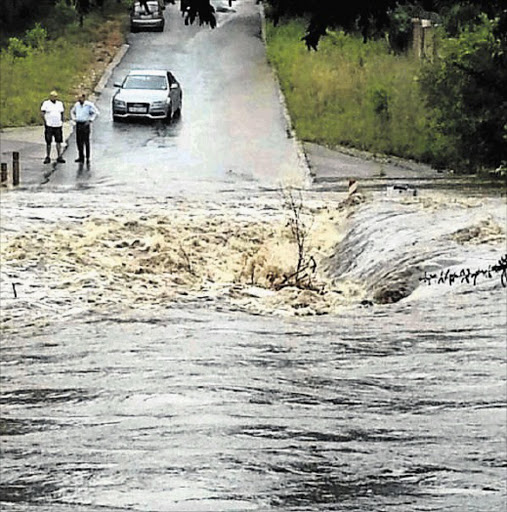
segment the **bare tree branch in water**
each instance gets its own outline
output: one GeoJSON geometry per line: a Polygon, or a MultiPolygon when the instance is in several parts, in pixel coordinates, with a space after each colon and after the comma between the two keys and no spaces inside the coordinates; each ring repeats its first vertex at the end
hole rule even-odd
{"type": "Polygon", "coordinates": [[[314,289],[312,282],[312,277],[316,270],[317,266],[315,259],[310,255],[308,255],[308,238],[313,222],[313,218],[305,219],[303,198],[300,189],[297,193],[291,188],[281,190],[284,206],[289,211],[289,215],[288,225],[297,248],[297,260],[296,269],[292,274],[285,276],[281,283],[277,284],[276,288],[279,289],[289,286],[294,286],[307,289],[314,289]]]}

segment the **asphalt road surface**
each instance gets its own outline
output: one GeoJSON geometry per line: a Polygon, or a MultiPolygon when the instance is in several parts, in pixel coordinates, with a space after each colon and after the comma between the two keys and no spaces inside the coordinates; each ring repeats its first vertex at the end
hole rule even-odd
{"type": "Polygon", "coordinates": [[[82,185],[96,186],[104,192],[110,191],[109,187],[137,193],[171,195],[179,193],[200,193],[246,186],[277,187],[282,183],[300,183],[306,178],[306,169],[298,154],[294,139],[289,136],[276,81],[267,62],[261,35],[260,11],[254,2],[237,1],[229,11],[227,1],[217,13],[218,27],[213,31],[207,26],[185,26],[178,4],[168,5],[165,11],[166,23],[164,32],[142,32],[129,35],[129,51],[115,70],[97,102],[101,114],[94,124],[92,139],[92,160],[90,168],[73,163],[76,157],[75,136],[71,137],[66,154],[67,163],[56,167],[47,185],[67,186],[82,185]],[[171,70],[181,84],[183,92],[182,117],[167,125],[164,121],[112,123],[111,102],[115,83],[120,82],[130,69],[159,68],[171,70]]]}

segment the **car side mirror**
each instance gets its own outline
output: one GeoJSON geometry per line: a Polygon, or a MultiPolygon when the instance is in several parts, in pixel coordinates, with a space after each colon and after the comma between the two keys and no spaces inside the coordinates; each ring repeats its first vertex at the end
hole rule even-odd
{"type": "Polygon", "coordinates": [[[121,88],[122,88],[122,84],[120,83],[114,83],[114,87],[121,88]]]}

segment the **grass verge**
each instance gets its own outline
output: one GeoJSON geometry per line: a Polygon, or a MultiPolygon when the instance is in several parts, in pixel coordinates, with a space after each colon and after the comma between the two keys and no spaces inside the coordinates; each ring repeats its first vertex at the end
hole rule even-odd
{"type": "Polygon", "coordinates": [[[123,44],[128,18],[128,13],[125,5],[114,2],[107,2],[103,11],[95,11],[86,17],[81,27],[76,19],[67,24],[56,39],[41,37],[36,46],[25,45],[19,38],[21,49],[17,51],[12,47],[3,49],[0,53],[0,128],[40,124],[40,105],[51,90],[56,89],[60,94],[60,98],[68,107],[75,99],[76,93],[81,90],[88,92],[92,91],[104,70],[118,49],[123,44]]]}
{"type": "Polygon", "coordinates": [[[318,52],[308,52],[299,39],[307,26],[305,20],[296,20],[274,27],[268,22],[266,29],[268,58],[277,71],[297,135],[303,140],[330,146],[344,145],[376,153],[390,154],[422,161],[430,161],[436,144],[427,110],[418,83],[419,62],[409,57],[391,54],[385,41],[371,41],[363,43],[362,38],[338,32],[331,32],[321,41],[318,52]]]}

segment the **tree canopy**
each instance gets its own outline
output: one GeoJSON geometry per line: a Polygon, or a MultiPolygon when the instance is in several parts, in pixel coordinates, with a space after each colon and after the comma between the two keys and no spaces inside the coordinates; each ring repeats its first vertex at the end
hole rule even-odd
{"type": "MultiPolygon", "coordinates": [[[[325,35],[328,28],[340,28],[346,31],[359,31],[365,40],[383,33],[391,21],[390,14],[394,9],[401,7],[424,16],[433,13],[446,18],[449,28],[452,23],[456,27],[476,21],[481,13],[491,17],[500,17],[503,21],[499,24],[504,33],[507,27],[507,10],[504,0],[358,0],[352,2],[347,0],[263,0],[269,9],[269,14],[275,25],[285,16],[305,16],[309,18],[306,33],[302,38],[308,49],[317,50],[320,39],[325,35]]],[[[186,7],[185,23],[191,24],[198,20],[200,24],[208,24],[214,29],[216,22],[212,0],[182,0],[186,7]]],[[[235,0],[228,0],[230,5],[235,0]]]]}

